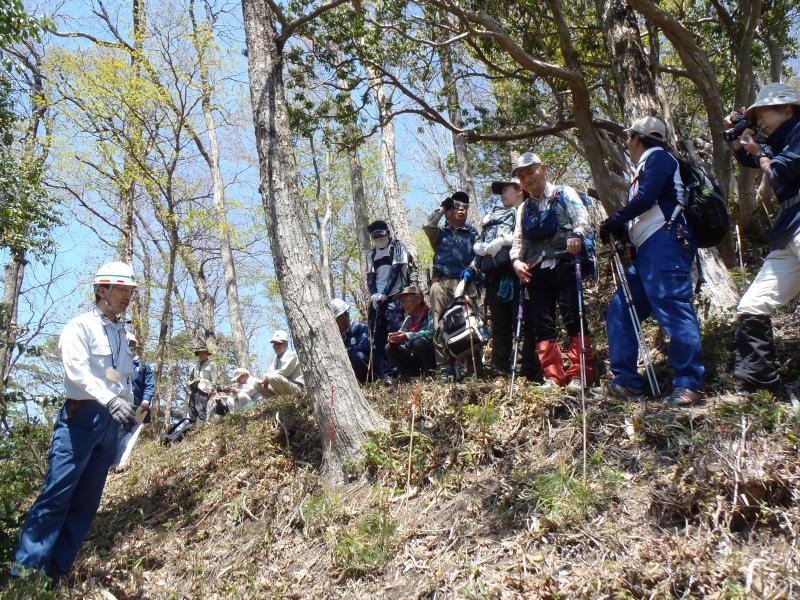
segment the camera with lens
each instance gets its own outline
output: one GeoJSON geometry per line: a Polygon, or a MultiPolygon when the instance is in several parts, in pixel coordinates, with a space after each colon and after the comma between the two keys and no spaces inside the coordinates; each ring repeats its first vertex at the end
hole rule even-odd
{"type": "Polygon", "coordinates": [[[745,118],[744,114],[738,111],[735,114],[733,125],[729,129],[725,129],[723,134],[726,141],[733,141],[738,140],[746,129],[754,130],[756,128],[755,124],[745,118]]]}

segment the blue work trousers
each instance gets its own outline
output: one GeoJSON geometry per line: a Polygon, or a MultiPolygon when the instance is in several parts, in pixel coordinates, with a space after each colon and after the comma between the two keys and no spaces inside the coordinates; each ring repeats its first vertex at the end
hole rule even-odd
{"type": "Polygon", "coordinates": [[[405,316],[404,310],[401,303],[397,300],[387,300],[379,305],[377,312],[370,303],[368,314],[369,327],[373,330],[374,360],[373,372],[376,379],[382,379],[395,376],[397,372],[396,367],[386,355],[385,350],[388,334],[399,331],[405,316]]]}
{"type": "Polygon", "coordinates": [[[107,409],[95,401],[85,401],[71,404],[78,410],[68,411],[68,402],[60,409],[53,433],[48,459],[48,469],[42,491],[28,513],[22,529],[15,559],[17,563],[31,569],[43,570],[51,574],[68,574],[80,547],[97,512],[108,472],[116,453],[119,425],[111,418],[107,409]]]}
{"type": "Polygon", "coordinates": [[[347,350],[348,355],[355,375],[357,379],[360,383],[364,383],[367,381],[369,373],[369,354],[367,353],[355,350],[347,350]]]}
{"type": "MultiPolygon", "coordinates": [[[[677,237],[677,225],[670,230],[661,227],[637,249],[635,263],[628,268],[626,275],[640,322],[652,314],[670,338],[668,361],[674,370],[673,386],[697,390],[702,389],[704,369],[699,325],[692,301],[691,264],[695,251],[691,244],[677,237]]],[[[610,366],[614,376],[613,382],[637,390],[643,390],[643,381],[638,371],[638,342],[622,289],[618,289],[609,304],[607,315],[610,366]]]]}

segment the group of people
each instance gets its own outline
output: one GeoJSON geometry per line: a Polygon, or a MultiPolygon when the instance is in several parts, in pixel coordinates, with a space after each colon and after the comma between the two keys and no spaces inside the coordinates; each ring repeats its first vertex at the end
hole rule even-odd
{"type": "MultiPolygon", "coordinates": [[[[478,288],[484,288],[492,337],[491,369],[496,374],[510,374],[514,338],[524,318],[520,373],[553,388],[583,389],[592,378],[592,342],[579,297],[592,231],[586,206],[573,188],[549,181],[547,167],[535,153],[520,154],[510,178],[492,183],[500,201],[483,220],[481,233],[466,219],[470,200],[464,192],[452,193],[430,216],[423,228],[435,253],[428,305],[404,243],[393,238],[386,221],[374,221],[368,228],[374,247],[369,256],[368,286],[371,294],[367,323],[352,322],[347,302],[335,298],[330,305],[356,376],[363,381],[439,371],[447,381],[458,376],[457,363],[443,334],[442,318],[456,302],[483,318],[478,288]],[[556,319],[558,311],[569,341],[565,366],[556,319]]],[[[21,532],[12,575],[31,569],[57,577],[67,575],[97,510],[107,474],[115,459],[120,433],[136,423],[136,406],[153,396],[152,372],[137,359],[137,339],[126,331],[124,315],[137,284],[130,265],[116,262],[103,265],[94,278],[95,306],[67,323],[59,340],[65,374],[65,401],[56,419],[43,490],[29,511],[21,532]]],[[[632,260],[624,275],[640,321],[652,315],[670,338],[668,360],[674,371],[670,400],[684,406],[700,400],[704,371],[700,331],[692,300],[691,266],[696,250],[692,231],[679,208],[685,195],[676,157],[667,150],[667,130],[661,119],[647,115],[628,127],[626,144],[634,170],[626,206],[613,213],[599,228],[602,242],[630,244],[632,260]]],[[[773,312],[800,294],[800,93],[788,84],[769,84],[744,113],[766,138],[757,142],[751,129],[731,144],[742,167],[760,169],[780,202],[778,214],[769,235],[769,252],[760,272],[739,303],[735,374],[744,394],[764,387],[777,392],[780,384],[770,319],[773,312]]],[[[196,348],[197,363],[189,376],[189,418],[204,420],[214,391],[227,392],[226,408],[235,411],[262,397],[299,392],[304,386],[300,364],[285,331],[276,331],[271,340],[275,356],[266,375],[259,380],[244,368],[236,368],[232,382],[223,382],[207,347],[196,348]]],[[[645,387],[638,369],[639,341],[624,295],[618,288],[606,311],[612,378],[604,388],[608,395],[635,400],[641,398],[645,387]]],[[[729,128],[737,118],[733,112],[725,121],[729,128]]]]}

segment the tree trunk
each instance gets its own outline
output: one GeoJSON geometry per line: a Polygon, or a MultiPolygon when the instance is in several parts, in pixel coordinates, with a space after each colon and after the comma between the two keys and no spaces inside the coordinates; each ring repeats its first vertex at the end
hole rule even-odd
{"type": "MultiPolygon", "coordinates": [[[[159,427],[160,400],[162,393],[162,387],[161,383],[172,320],[172,313],[170,300],[173,294],[177,253],[177,249],[180,245],[177,228],[174,221],[170,220],[169,233],[169,255],[166,281],[164,295],[164,301],[161,314],[154,372],[154,382],[155,390],[151,405],[151,418],[155,428],[159,427]]],[[[167,421],[164,426],[169,426],[167,421]]]]}
{"type": "Polygon", "coordinates": [[[348,162],[353,199],[354,217],[354,223],[360,251],[359,270],[361,281],[366,281],[367,271],[367,258],[370,248],[370,238],[367,229],[369,222],[369,217],[366,204],[366,199],[363,181],[363,172],[358,155],[357,147],[347,149],[348,162]]]}
{"type": "Polygon", "coordinates": [[[282,40],[278,39],[274,15],[269,3],[253,0],[243,0],[243,11],[255,135],[259,158],[261,191],[274,264],[288,323],[297,350],[316,419],[325,445],[323,469],[334,483],[343,479],[342,465],[345,461],[356,460],[362,455],[367,430],[386,430],[386,422],[367,402],[356,379],[331,312],[320,273],[315,261],[308,259],[314,254],[307,220],[298,201],[297,171],[289,125],[283,75],[282,40]]]}
{"type": "Polygon", "coordinates": [[[238,291],[238,286],[229,225],[227,219],[224,196],[225,188],[220,166],[220,155],[216,124],[211,105],[212,91],[206,54],[206,50],[212,34],[208,20],[204,27],[199,27],[194,14],[194,1],[190,0],[190,12],[193,29],[193,40],[197,54],[200,80],[201,104],[206,126],[209,144],[208,153],[205,154],[212,178],[214,212],[219,231],[221,256],[229,317],[233,342],[238,366],[250,369],[250,358],[247,338],[244,327],[238,291]]]}
{"type": "Polygon", "coordinates": [[[412,234],[409,222],[407,209],[400,192],[396,166],[396,139],[394,122],[389,116],[391,109],[385,88],[381,82],[373,84],[381,127],[381,136],[380,155],[385,202],[387,207],[388,217],[395,236],[404,242],[405,246],[412,255],[417,256],[417,250],[415,238],[412,234]]]}
{"type": "Polygon", "coordinates": [[[5,269],[3,298],[0,307],[0,413],[5,414],[5,404],[3,400],[3,395],[7,387],[11,369],[12,350],[17,340],[18,308],[26,261],[22,251],[12,251],[5,269]]]}
{"type": "MultiPolygon", "coordinates": [[[[119,211],[119,225],[120,233],[117,244],[116,253],[116,260],[131,264],[133,259],[133,219],[135,192],[135,183],[132,181],[120,188],[119,211]]],[[[126,157],[125,173],[129,173],[132,168],[132,161],[126,157]]]]}
{"type": "Polygon", "coordinates": [[[178,252],[192,280],[197,295],[200,315],[200,321],[193,321],[195,333],[199,334],[196,341],[204,343],[213,353],[217,350],[215,327],[215,311],[216,305],[215,298],[210,294],[202,263],[197,264],[189,248],[180,244],[178,252]]]}

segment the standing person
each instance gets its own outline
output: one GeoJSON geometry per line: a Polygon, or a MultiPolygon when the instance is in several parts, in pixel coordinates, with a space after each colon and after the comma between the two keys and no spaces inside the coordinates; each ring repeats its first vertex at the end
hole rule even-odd
{"type": "Polygon", "coordinates": [[[151,422],[149,406],[154,395],[155,388],[154,383],[154,374],[152,368],[149,364],[142,361],[139,355],[139,346],[138,341],[134,333],[128,331],[126,335],[129,347],[134,356],[133,361],[133,375],[132,382],[133,390],[134,404],[137,408],[144,402],[148,402],[148,411],[144,421],[146,423],[151,422]]]}
{"type": "MultiPolygon", "coordinates": [[[[486,297],[492,336],[492,370],[494,375],[508,375],[511,371],[512,346],[518,313],[519,294],[525,292],[515,275],[510,254],[513,242],[518,208],[529,195],[523,189],[517,177],[505,180],[492,182],[491,192],[500,196],[500,202],[483,218],[483,228],[478,241],[474,244],[473,249],[476,255],[475,267],[485,275],[486,297]]],[[[528,326],[525,330],[525,339],[521,361],[521,374],[530,379],[535,379],[540,369],[536,355],[532,327],[528,326]]],[[[528,302],[523,301],[527,312],[528,302]]],[[[526,323],[532,324],[529,316],[526,323]]]]}
{"type": "MultiPolygon", "coordinates": [[[[635,120],[626,131],[628,135],[627,146],[631,161],[635,168],[626,206],[612,214],[601,227],[601,240],[608,244],[611,234],[617,239],[629,239],[635,248],[635,258],[626,275],[639,319],[644,321],[651,313],[670,338],[668,360],[675,371],[670,401],[684,407],[698,402],[703,384],[704,367],[699,326],[693,304],[691,264],[697,250],[682,211],[673,224],[667,226],[683,193],[678,160],[666,150],[666,127],[663,121],[652,115],[635,120]]],[[[608,306],[607,319],[610,364],[614,377],[608,387],[609,394],[621,398],[640,399],[643,389],[642,380],[638,370],[638,342],[622,291],[618,289],[608,306]]]]}
{"type": "Polygon", "coordinates": [[[397,297],[407,315],[398,331],[389,333],[385,352],[397,367],[401,377],[412,377],[435,370],[436,365],[435,352],[433,341],[434,332],[432,311],[424,301],[422,291],[416,286],[412,285],[403,289],[397,297]]]}
{"type": "Polygon", "coordinates": [[[370,373],[370,354],[372,350],[368,326],[364,323],[351,321],[349,313],[350,306],[343,300],[336,298],[331,301],[330,306],[333,313],[357,380],[361,383],[366,383],[370,373]]]}
{"type": "Polygon", "coordinates": [[[386,356],[384,348],[386,344],[388,332],[397,331],[403,320],[403,306],[394,296],[408,285],[408,254],[402,241],[392,237],[390,229],[384,220],[376,220],[369,224],[368,231],[373,247],[368,256],[368,269],[367,282],[371,297],[368,312],[368,326],[372,329],[374,349],[373,366],[376,378],[388,383],[396,372],[396,368],[386,356]]]}
{"type": "Polygon", "coordinates": [[[444,344],[439,327],[439,320],[442,314],[455,297],[456,289],[463,280],[466,284],[465,293],[474,311],[479,313],[478,295],[474,280],[476,272],[470,267],[474,257],[473,247],[478,237],[477,229],[467,220],[469,197],[464,191],[457,191],[442,202],[440,207],[431,213],[423,229],[434,251],[432,283],[430,291],[431,305],[436,333],[434,339],[436,350],[436,360],[443,382],[453,381],[457,375],[453,361],[444,344]],[[441,217],[445,217],[445,225],[439,226],[441,217]]]}
{"type": "Polygon", "coordinates": [[[190,371],[188,388],[190,393],[189,402],[189,418],[191,423],[195,423],[197,420],[206,421],[207,417],[207,405],[210,397],[213,393],[219,378],[219,371],[216,365],[210,360],[211,352],[206,346],[200,346],[192,349],[198,360],[190,371]]]}
{"type": "Polygon", "coordinates": [[[271,339],[271,344],[275,355],[268,372],[262,379],[260,392],[265,398],[278,395],[299,393],[304,387],[304,379],[296,352],[288,348],[289,339],[288,334],[285,330],[276,330],[271,339]]]}
{"type": "Polygon", "coordinates": [[[133,355],[126,342],[124,315],[137,286],[131,265],[112,261],[100,267],[94,279],[95,305],[92,310],[69,320],[59,340],[65,374],[65,402],[58,414],[48,458],[48,468],[42,491],[28,513],[21,532],[12,572],[17,577],[25,568],[43,571],[53,578],[67,577],[80,546],[96,514],[109,470],[117,450],[117,440],[120,427],[130,429],[135,423],[132,383],[133,355]]]}
{"type": "MultiPolygon", "coordinates": [[[[770,83],[761,89],[753,105],[743,111],[746,118],[755,123],[767,137],[764,144],[755,143],[752,130],[746,130],[739,140],[732,143],[737,161],[744,167],[761,169],[780,204],[777,216],[768,236],[769,252],[758,274],[739,302],[737,309],[739,323],[736,333],[736,356],[734,374],[739,383],[739,391],[745,394],[761,389],[769,389],[775,392],[781,392],[780,377],[775,365],[776,354],[772,330],[771,315],[779,307],[787,304],[800,293],[800,92],[790,84],[770,83]]],[[[726,126],[732,126],[735,117],[733,112],[726,120],[726,126]]]]}
{"type": "Polygon", "coordinates": [[[572,187],[565,185],[555,185],[547,180],[547,168],[536,154],[527,152],[519,156],[512,174],[518,176],[522,186],[531,196],[518,209],[513,246],[511,252],[514,270],[523,285],[527,286],[530,297],[530,317],[536,341],[536,351],[544,374],[546,387],[566,386],[570,391],[581,391],[580,357],[582,348],[585,353],[587,383],[593,379],[593,352],[587,324],[584,317],[584,339],[581,343],[575,264],[575,257],[581,253],[584,239],[592,233],[588,212],[580,197],[572,187]],[[568,354],[571,365],[565,370],[556,328],[556,308],[558,308],[570,339],[568,354]]]}

